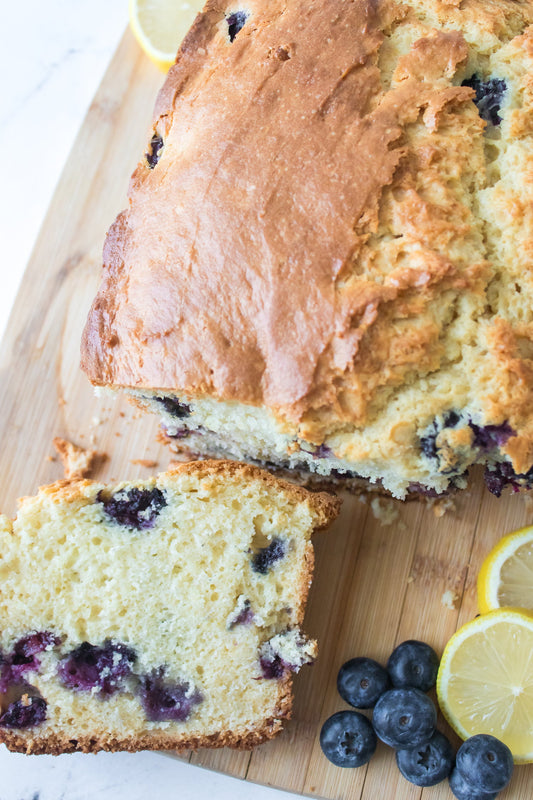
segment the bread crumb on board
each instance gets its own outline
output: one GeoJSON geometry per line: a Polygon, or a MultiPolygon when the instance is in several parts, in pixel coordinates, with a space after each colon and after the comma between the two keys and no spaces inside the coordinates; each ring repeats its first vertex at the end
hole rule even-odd
{"type": "Polygon", "coordinates": [[[455,591],[451,590],[446,590],[443,594],[441,598],[441,605],[450,610],[455,610],[457,607],[457,603],[459,599],[459,595],[455,591]]]}
{"type": "Polygon", "coordinates": [[[100,453],[96,450],[83,448],[61,437],[57,437],[53,439],[53,444],[62,461],[64,469],[64,475],[67,480],[81,480],[90,476],[98,460],[104,460],[107,458],[106,454],[100,453]]]}
{"type": "Polygon", "coordinates": [[[150,459],[131,459],[131,464],[140,466],[148,468],[154,468],[158,466],[158,462],[154,460],[150,459]]]}
{"type": "Polygon", "coordinates": [[[437,518],[441,518],[443,516],[448,512],[454,512],[456,509],[456,503],[452,497],[445,497],[434,500],[431,504],[434,514],[437,518]]]}
{"type": "Polygon", "coordinates": [[[533,514],[533,497],[528,494],[527,492],[522,494],[523,497],[526,511],[529,514],[533,514]]]}
{"type": "Polygon", "coordinates": [[[381,497],[376,497],[372,499],[370,504],[374,518],[380,521],[384,525],[391,525],[399,518],[399,511],[393,500],[389,500],[381,497]]]}

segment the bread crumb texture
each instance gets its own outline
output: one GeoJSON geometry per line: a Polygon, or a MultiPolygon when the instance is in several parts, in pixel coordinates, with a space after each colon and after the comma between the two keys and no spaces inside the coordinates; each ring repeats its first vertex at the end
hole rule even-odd
{"type": "Polygon", "coordinates": [[[17,519],[0,518],[0,740],[16,751],[57,753],[75,750],[124,749],[128,750],[225,745],[249,747],[273,736],[291,711],[291,674],[316,655],[316,643],[306,640],[300,630],[313,567],[312,531],[328,524],[338,513],[339,502],[327,494],[311,494],[251,467],[221,462],[180,466],[149,480],[109,486],[87,481],[58,483],[41,489],[36,497],[22,499],[17,519]]]}
{"type": "Polygon", "coordinates": [[[198,417],[177,427],[189,451],[290,462],[299,450],[308,470],[354,472],[400,497],[420,487],[438,493],[460,486],[470,463],[505,464],[491,479],[495,494],[510,473],[518,486],[533,482],[533,33],[532,0],[366,0],[321,2],[248,0],[242,27],[229,36],[227,18],[235,7],[224,0],[209,1],[185,41],[157,99],[151,144],[132,177],[128,210],[119,216],[106,238],[104,279],[83,335],[83,366],[93,383],[180,398],[198,417]],[[269,430],[266,443],[245,445],[246,415],[255,411],[269,430]],[[319,447],[332,463],[311,458],[319,447]],[[221,415],[232,424],[223,430],[221,415]]]}
{"type": "Polygon", "coordinates": [[[95,449],[85,449],[63,438],[57,437],[53,441],[53,445],[60,457],[64,468],[64,477],[68,480],[80,480],[91,476],[95,461],[99,458],[106,458],[105,454],[99,454],[95,449]]]}

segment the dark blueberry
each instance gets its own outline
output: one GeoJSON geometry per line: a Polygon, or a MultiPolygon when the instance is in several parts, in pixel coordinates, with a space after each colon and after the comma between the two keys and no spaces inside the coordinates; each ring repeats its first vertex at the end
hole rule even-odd
{"type": "Polygon", "coordinates": [[[151,489],[140,489],[135,487],[130,489],[124,489],[117,492],[108,499],[105,498],[103,490],[99,492],[96,499],[103,504],[105,513],[121,525],[139,530],[152,528],[161,509],[167,505],[165,494],[157,488],[151,489]]]}
{"type": "Polygon", "coordinates": [[[500,497],[503,491],[508,484],[515,493],[522,489],[529,489],[533,488],[533,467],[527,473],[517,474],[509,462],[500,462],[487,467],[484,474],[484,479],[488,490],[496,496],[500,497]]]}
{"type": "Polygon", "coordinates": [[[7,728],[27,728],[41,724],[46,718],[46,714],[47,704],[45,700],[39,697],[29,697],[26,695],[20,699],[10,704],[6,710],[0,717],[0,727],[7,728]]]}
{"type": "Polygon", "coordinates": [[[156,397],[155,400],[161,404],[168,414],[175,418],[183,419],[191,415],[191,410],[190,406],[173,397],[156,397]]]}
{"type": "Polygon", "coordinates": [[[348,703],[356,708],[372,708],[383,693],[390,688],[391,684],[388,672],[376,661],[370,658],[358,657],[346,662],[339,671],[337,679],[337,689],[342,698],[348,703]]]}
{"type": "Polygon", "coordinates": [[[449,428],[455,428],[459,423],[461,418],[459,414],[454,411],[449,411],[444,417],[444,427],[449,428]]]}
{"type": "Polygon", "coordinates": [[[438,454],[436,442],[437,437],[444,428],[455,428],[460,420],[460,416],[456,411],[451,411],[444,415],[442,425],[434,421],[424,436],[420,438],[420,447],[425,456],[430,459],[438,459],[438,454]]]}
{"type": "Polygon", "coordinates": [[[274,538],[267,547],[259,549],[252,557],[252,567],[253,571],[263,575],[267,574],[272,565],[284,557],[286,552],[286,544],[278,538],[274,538]]]}
{"type": "Polygon", "coordinates": [[[186,682],[173,683],[164,681],[163,670],[159,669],[150,676],[146,676],[141,679],[140,699],[148,720],[153,721],[186,721],[190,716],[195,706],[202,702],[203,698],[201,692],[186,682]]]}
{"type": "MultiPolygon", "coordinates": [[[[427,487],[420,483],[416,482],[413,482],[408,485],[408,493],[411,494],[432,498],[442,497],[447,495],[448,491],[440,493],[433,488],[427,487]]],[[[451,486],[451,480],[450,483],[451,486]]]]}
{"type": "Polygon", "coordinates": [[[48,631],[35,632],[28,635],[17,641],[14,646],[14,656],[11,663],[18,664],[29,663],[35,655],[49,648],[57,646],[60,642],[60,638],[54,634],[48,631]]]}
{"type": "Polygon", "coordinates": [[[499,113],[504,96],[507,89],[506,83],[503,79],[493,78],[483,81],[475,74],[470,78],[462,82],[462,85],[472,88],[475,92],[475,96],[474,101],[483,120],[495,126],[499,125],[501,121],[499,113]]]}
{"type": "Polygon", "coordinates": [[[312,454],[314,458],[322,459],[325,458],[329,458],[333,453],[330,447],[324,444],[322,444],[314,450],[312,454]]]}
{"type": "Polygon", "coordinates": [[[450,774],[449,779],[449,786],[454,796],[459,800],[495,800],[498,793],[486,793],[468,783],[462,776],[457,768],[454,768],[450,774]]]}
{"type": "Polygon", "coordinates": [[[384,693],[378,701],[374,709],[373,722],[375,730],[379,738],[386,744],[397,749],[413,748],[428,742],[434,733],[437,719],[436,707],[427,695],[415,688],[395,688],[384,693]]]}
{"type": "Polygon", "coordinates": [[[231,43],[234,41],[237,35],[243,28],[248,18],[248,14],[244,11],[238,11],[233,13],[226,18],[226,22],[228,26],[228,32],[231,43]]]}
{"type": "Polygon", "coordinates": [[[462,744],[457,753],[456,760],[456,768],[464,779],[478,789],[488,793],[497,793],[503,790],[508,784],[511,778],[513,769],[513,758],[510,749],[498,739],[490,735],[480,734],[471,737],[462,744]]]}
{"type": "MultiPolygon", "coordinates": [[[[357,479],[363,477],[355,471],[345,471],[337,469],[332,469],[330,474],[333,477],[340,480],[347,479],[357,479]]],[[[381,484],[379,480],[373,486],[379,487],[381,484]]]]}
{"type": "MultiPolygon", "coordinates": [[[[191,432],[189,429],[185,428],[178,429],[174,431],[171,435],[163,424],[162,427],[165,434],[168,438],[175,439],[184,439],[190,436],[191,432]]],[[[199,432],[199,430],[195,430],[194,433],[197,435],[199,432]]]]}
{"type": "Polygon", "coordinates": [[[29,671],[37,671],[41,665],[37,655],[50,647],[54,647],[60,643],[60,638],[47,631],[32,633],[20,639],[15,643],[12,653],[0,661],[0,691],[5,691],[9,685],[23,682],[25,673],[29,671]]]}
{"type": "Polygon", "coordinates": [[[99,647],[86,642],[82,644],[61,660],[58,666],[58,674],[65,687],[79,691],[90,691],[96,688],[100,694],[108,696],[120,690],[122,685],[122,679],[131,674],[131,667],[137,658],[133,649],[123,644],[106,641],[103,646],[99,647]]]}
{"type": "Polygon", "coordinates": [[[231,631],[235,627],[239,625],[249,625],[255,620],[255,615],[251,608],[250,602],[247,598],[244,602],[243,606],[234,618],[229,622],[228,627],[231,631]]]}
{"type": "Polygon", "coordinates": [[[469,423],[474,435],[474,445],[484,452],[489,452],[494,449],[505,445],[510,438],[516,435],[516,431],[506,422],[500,425],[496,425],[478,426],[473,423],[469,423]]]}
{"type": "Polygon", "coordinates": [[[440,731],[435,731],[430,740],[426,743],[413,748],[396,750],[396,759],[399,770],[406,780],[418,786],[427,787],[434,786],[449,776],[454,764],[454,750],[448,739],[440,731]]]}
{"type": "Polygon", "coordinates": [[[154,134],[151,140],[150,145],[151,148],[150,152],[145,154],[145,155],[149,168],[152,169],[156,166],[161,156],[161,151],[163,147],[164,143],[162,138],[159,134],[154,134]]]}
{"type": "Polygon", "coordinates": [[[408,640],[399,645],[392,653],[387,664],[387,669],[394,687],[412,687],[427,692],[435,685],[439,666],[439,659],[435,651],[430,646],[423,642],[415,640],[408,640]]]}
{"type": "Polygon", "coordinates": [[[263,677],[269,679],[282,679],[290,672],[298,672],[303,665],[312,663],[314,658],[306,648],[306,640],[299,632],[288,630],[275,636],[271,640],[264,642],[259,651],[259,661],[263,677]]]}
{"type": "Polygon", "coordinates": [[[375,752],[377,744],[377,738],[371,724],[367,718],[358,712],[349,710],[336,713],[327,719],[323,725],[320,734],[320,746],[325,756],[336,766],[352,768],[361,766],[367,763],[375,752]]]}
{"type": "Polygon", "coordinates": [[[278,680],[282,678],[287,674],[288,670],[287,666],[279,654],[274,654],[261,656],[259,660],[262,674],[265,679],[274,679],[278,680]]]}

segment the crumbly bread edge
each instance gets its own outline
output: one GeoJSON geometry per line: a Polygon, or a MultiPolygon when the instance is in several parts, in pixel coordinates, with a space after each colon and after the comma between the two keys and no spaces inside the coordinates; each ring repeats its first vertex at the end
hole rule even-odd
{"type": "Polygon", "coordinates": [[[189,738],[171,734],[156,732],[152,735],[135,736],[124,738],[109,736],[104,731],[93,737],[70,738],[54,733],[48,736],[25,737],[8,731],[0,731],[0,743],[5,744],[9,751],[32,755],[59,755],[77,752],[87,753],[110,752],[136,752],[144,750],[161,751],[194,751],[200,748],[220,748],[225,747],[241,750],[249,750],[275,737],[282,730],[282,720],[290,719],[292,712],[292,695],[291,691],[292,675],[280,682],[279,714],[267,720],[261,728],[246,731],[241,734],[233,731],[222,731],[214,734],[189,738]]]}

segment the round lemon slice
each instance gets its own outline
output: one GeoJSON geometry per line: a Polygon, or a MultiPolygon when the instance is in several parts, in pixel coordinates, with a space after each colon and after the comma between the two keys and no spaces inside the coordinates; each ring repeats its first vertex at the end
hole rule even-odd
{"type": "Polygon", "coordinates": [[[511,750],[516,763],[533,762],[533,614],[523,610],[504,608],[482,615],[462,627],[449,641],[442,656],[437,682],[437,694],[441,710],[453,729],[464,739],[477,734],[491,734],[505,743],[511,750]]]}
{"type": "Polygon", "coordinates": [[[491,610],[504,607],[518,607],[533,610],[533,526],[527,526],[502,538],[489,554],[482,565],[478,578],[478,606],[481,613],[485,613],[491,610]]]}
{"type": "Polygon", "coordinates": [[[174,62],[179,46],[192,24],[196,15],[205,6],[205,0],[146,0],[129,0],[129,13],[130,25],[137,40],[145,52],[162,70],[167,71],[174,62]]]}

